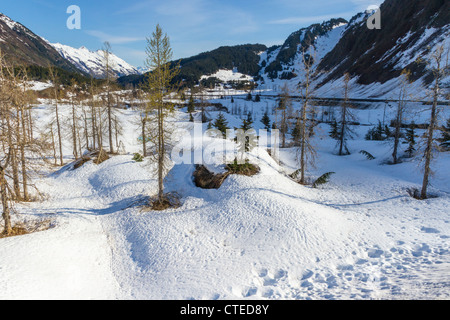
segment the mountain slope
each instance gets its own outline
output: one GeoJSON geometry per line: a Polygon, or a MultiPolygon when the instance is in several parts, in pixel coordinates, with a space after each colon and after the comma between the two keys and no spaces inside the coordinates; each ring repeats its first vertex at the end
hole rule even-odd
{"type": "Polygon", "coordinates": [[[326,55],[319,65],[319,70],[329,73],[323,80],[320,85],[324,85],[329,82],[341,78],[347,71],[353,77],[357,77],[357,83],[361,85],[368,85],[377,82],[382,84],[399,76],[402,70],[406,68],[412,71],[412,80],[417,80],[423,77],[426,84],[432,80],[424,62],[416,63],[417,58],[427,56],[436,44],[441,43],[450,36],[450,6],[448,1],[442,0],[410,0],[406,6],[404,1],[396,0],[386,0],[380,8],[382,15],[382,30],[369,30],[366,25],[367,14],[362,13],[352,18],[344,34],[339,42],[330,53],[326,55]]]}
{"type": "Polygon", "coordinates": [[[73,65],[62,57],[56,50],[43,39],[21,24],[0,13],[0,49],[5,58],[9,63],[21,65],[34,65],[44,67],[48,67],[49,65],[56,66],[71,72],[78,72],[78,69],[73,65]]]}
{"type": "MultiPolygon", "coordinates": [[[[82,47],[78,49],[58,43],[54,44],[51,44],[59,53],[62,57],[70,62],[80,70],[97,78],[101,78],[103,75],[103,66],[104,56],[102,50],[95,51],[91,51],[85,47],[82,47]]],[[[141,73],[137,69],[122,59],[113,54],[110,55],[112,72],[118,77],[141,73]]]]}
{"type": "MultiPolygon", "coordinates": [[[[281,47],[273,47],[267,52],[266,59],[262,61],[264,69],[263,72],[267,74],[269,78],[291,79],[295,77],[298,72],[294,67],[296,61],[301,60],[301,53],[308,50],[312,43],[318,52],[323,56],[325,50],[331,50],[336,43],[340,38],[342,27],[348,23],[345,19],[340,18],[330,20],[321,24],[314,24],[306,28],[303,28],[291,34],[281,47]]],[[[315,59],[319,61],[321,57],[316,56],[315,59]]]]}

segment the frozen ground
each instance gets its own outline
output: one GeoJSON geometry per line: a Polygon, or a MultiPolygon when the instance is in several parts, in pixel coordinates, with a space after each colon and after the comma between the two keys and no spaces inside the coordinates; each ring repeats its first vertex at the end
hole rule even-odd
{"type": "MultiPolygon", "coordinates": [[[[46,201],[17,206],[19,213],[14,219],[52,219],[55,227],[44,232],[0,240],[0,299],[450,299],[450,188],[449,153],[441,153],[433,165],[437,175],[433,178],[431,191],[439,197],[419,202],[408,196],[407,188],[420,186],[421,174],[418,160],[406,161],[396,166],[383,165],[383,161],[389,156],[390,144],[382,142],[367,142],[363,138],[368,126],[356,127],[358,136],[348,143],[353,155],[341,158],[334,155],[334,142],[329,139],[327,124],[318,128],[315,140],[318,150],[318,164],[309,174],[315,178],[325,172],[334,171],[330,183],[317,189],[299,185],[285,176],[297,168],[294,149],[283,149],[280,154],[280,166],[263,150],[259,149],[252,153],[252,160],[260,165],[262,173],[253,177],[230,176],[219,190],[203,190],[195,188],[190,178],[195,167],[188,164],[175,165],[165,182],[168,190],[177,191],[182,197],[182,208],[165,212],[143,212],[137,205],[144,197],[156,193],[156,183],[151,163],[133,163],[131,153],[139,150],[136,131],[131,124],[133,113],[127,110],[121,117],[126,126],[123,139],[130,154],[114,157],[98,166],[88,163],[74,171],[64,168],[37,181],[40,191],[47,196],[46,201]],[[378,159],[370,161],[358,153],[362,149],[367,150],[378,159]]],[[[267,105],[263,102],[254,105],[257,122],[267,105]]],[[[189,127],[186,114],[179,113],[179,127],[189,127]]],[[[384,114],[382,110],[363,111],[362,117],[384,114]]],[[[239,125],[239,119],[226,115],[233,127],[239,125]]],[[[38,110],[43,116],[46,106],[41,106],[38,110]]]]}

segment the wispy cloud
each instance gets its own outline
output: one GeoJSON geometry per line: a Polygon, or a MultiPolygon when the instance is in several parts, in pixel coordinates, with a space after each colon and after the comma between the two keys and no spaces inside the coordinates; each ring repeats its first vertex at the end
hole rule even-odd
{"type": "Polygon", "coordinates": [[[85,32],[88,34],[97,38],[101,41],[103,42],[107,41],[111,43],[112,44],[123,44],[141,41],[145,41],[145,38],[137,37],[120,36],[108,34],[102,31],[96,30],[86,30],[85,32]]]}
{"type": "Polygon", "coordinates": [[[293,24],[297,25],[306,24],[319,23],[335,18],[352,16],[354,14],[351,12],[344,12],[342,13],[338,13],[327,15],[310,16],[304,17],[290,17],[282,19],[274,20],[267,22],[270,24],[280,24],[284,25],[289,24],[293,24]]]}

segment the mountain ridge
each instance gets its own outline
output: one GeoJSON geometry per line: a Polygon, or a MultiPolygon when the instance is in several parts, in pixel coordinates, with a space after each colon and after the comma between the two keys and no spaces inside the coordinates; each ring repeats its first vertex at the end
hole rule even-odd
{"type": "MultiPolygon", "coordinates": [[[[103,66],[104,52],[103,50],[91,51],[87,47],[83,46],[77,49],[70,46],[58,43],[50,43],[50,45],[56,49],[62,57],[69,61],[80,70],[87,74],[91,75],[96,78],[103,78],[103,66]]],[[[136,74],[140,74],[139,70],[111,52],[110,56],[112,73],[118,77],[136,74]]]]}
{"type": "Polygon", "coordinates": [[[0,49],[6,60],[8,62],[15,65],[34,65],[42,67],[55,66],[71,72],[78,72],[77,68],[61,56],[46,40],[32,32],[32,31],[20,23],[13,20],[2,13],[0,13],[0,49]]]}

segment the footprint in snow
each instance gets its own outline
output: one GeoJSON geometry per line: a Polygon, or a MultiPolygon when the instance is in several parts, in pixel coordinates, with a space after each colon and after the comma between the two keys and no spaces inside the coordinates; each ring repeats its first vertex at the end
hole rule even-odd
{"type": "Polygon", "coordinates": [[[384,251],[379,249],[373,248],[375,249],[370,249],[367,253],[369,258],[380,258],[382,254],[383,256],[384,251]]]}
{"type": "Polygon", "coordinates": [[[440,231],[434,228],[426,227],[422,227],[421,230],[422,232],[429,233],[436,233],[434,234],[440,233],[440,231]]]}
{"type": "Polygon", "coordinates": [[[312,277],[314,273],[313,271],[309,270],[305,270],[302,275],[301,281],[302,280],[306,280],[312,277]]]}

